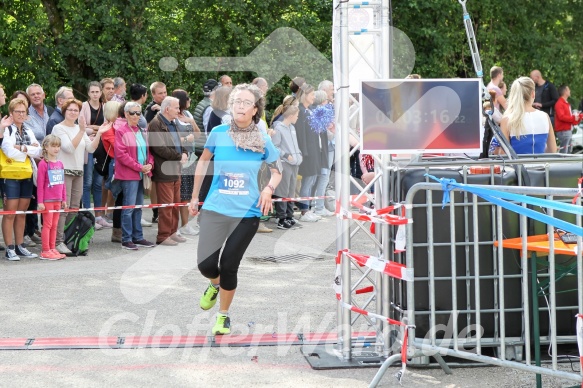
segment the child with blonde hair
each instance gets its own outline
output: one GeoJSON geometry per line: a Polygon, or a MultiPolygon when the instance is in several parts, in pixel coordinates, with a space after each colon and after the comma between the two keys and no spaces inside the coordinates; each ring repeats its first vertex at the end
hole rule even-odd
{"type": "MultiPolygon", "coordinates": [[[[67,209],[65,177],[64,176],[64,167],[61,161],[57,160],[61,145],[61,141],[59,137],[51,134],[45,137],[42,144],[42,159],[39,163],[38,168],[37,188],[38,210],[43,211],[67,209]]],[[[39,259],[48,260],[60,260],[67,256],[56,251],[56,237],[60,212],[48,212],[43,215],[43,224],[41,236],[42,242],[42,251],[39,259]]]]}

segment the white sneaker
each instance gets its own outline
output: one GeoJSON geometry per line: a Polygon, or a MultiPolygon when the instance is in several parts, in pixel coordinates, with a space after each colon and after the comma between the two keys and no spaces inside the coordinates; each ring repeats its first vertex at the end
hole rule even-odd
{"type": "Polygon", "coordinates": [[[301,216],[299,220],[301,222],[316,222],[320,219],[313,213],[311,212],[307,212],[301,216]]]}
{"type": "Polygon", "coordinates": [[[142,218],[141,221],[141,226],[144,227],[152,227],[153,224],[150,222],[149,222],[142,218]]]}
{"type": "Polygon", "coordinates": [[[315,214],[322,217],[328,217],[333,216],[336,214],[330,211],[325,208],[321,208],[323,209],[315,210],[314,213],[315,214]]]}
{"type": "Polygon", "coordinates": [[[95,231],[97,231],[103,229],[103,226],[99,224],[96,222],[94,227],[95,231]]]}
{"type": "Polygon", "coordinates": [[[59,253],[67,255],[68,254],[72,254],[72,253],[67,247],[64,243],[63,241],[56,246],[56,249],[59,253]]]}
{"type": "Polygon", "coordinates": [[[20,259],[20,257],[16,254],[15,250],[11,249],[7,247],[6,249],[5,258],[10,261],[19,261],[20,259]]]}
{"type": "Polygon", "coordinates": [[[39,256],[38,255],[31,252],[21,245],[16,245],[15,250],[14,250],[17,255],[21,257],[32,258],[36,258],[39,256]]]}
{"type": "Polygon", "coordinates": [[[319,220],[322,219],[322,216],[315,214],[316,213],[312,210],[308,211],[319,220]]]}
{"type": "Polygon", "coordinates": [[[188,224],[179,229],[181,233],[181,234],[195,236],[199,234],[199,230],[196,230],[198,229],[192,227],[192,226],[188,224]]]}
{"type": "Polygon", "coordinates": [[[24,236],[24,241],[22,245],[26,247],[35,247],[37,244],[33,241],[32,240],[29,236],[24,236]]]}
{"type": "MultiPolygon", "coordinates": [[[[102,217],[96,217],[96,222],[95,220],[96,225],[96,229],[98,224],[99,225],[103,228],[112,228],[114,224],[110,223],[102,217]]],[[[99,229],[101,229],[100,227],[99,229]]]]}

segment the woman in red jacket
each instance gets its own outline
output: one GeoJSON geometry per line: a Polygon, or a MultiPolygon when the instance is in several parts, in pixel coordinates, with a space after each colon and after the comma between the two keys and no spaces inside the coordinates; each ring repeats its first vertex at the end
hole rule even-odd
{"type": "MultiPolygon", "coordinates": [[[[148,150],[147,138],[138,125],[141,113],[141,106],[135,102],[127,102],[124,107],[125,122],[115,130],[115,179],[121,182],[123,197],[123,206],[134,205],[143,205],[143,195],[144,191],[143,180],[144,175],[150,176],[154,161],[153,157],[148,150]]],[[[133,209],[123,209],[121,218],[122,234],[122,248],[130,250],[137,250],[139,246],[151,248],[156,245],[144,239],[141,225],[142,211],[141,207],[133,209]]]]}

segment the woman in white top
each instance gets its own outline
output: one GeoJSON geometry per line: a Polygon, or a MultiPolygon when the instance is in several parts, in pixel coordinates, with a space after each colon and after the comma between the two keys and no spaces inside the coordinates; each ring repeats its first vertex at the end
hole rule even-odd
{"type": "MultiPolygon", "coordinates": [[[[28,109],[27,100],[15,98],[9,104],[9,117],[4,117],[0,123],[0,130],[4,131],[2,149],[6,157],[18,162],[27,162],[31,164],[31,171],[37,170],[32,159],[41,157],[41,148],[32,131],[25,122],[27,118],[28,109]]],[[[6,245],[6,259],[13,261],[20,260],[19,256],[33,258],[38,257],[22,246],[24,238],[25,214],[13,215],[3,215],[2,224],[2,231],[6,245]]],[[[25,211],[28,207],[33,193],[33,177],[21,179],[3,179],[4,188],[3,201],[5,211],[25,211]]]]}
{"type": "MultiPolygon", "coordinates": [[[[181,112],[178,116],[179,128],[179,134],[181,143],[187,152],[189,157],[189,161],[182,168],[181,182],[180,186],[181,200],[185,202],[189,201],[192,193],[194,180],[195,164],[190,162],[194,152],[194,141],[200,137],[201,133],[192,115],[188,110],[190,106],[191,100],[187,92],[181,89],[175,89],[171,95],[179,100],[179,107],[181,112]]],[[[199,231],[188,224],[189,220],[189,213],[187,207],[180,207],[181,225],[179,234],[190,235],[197,235],[199,231]]]]}
{"type": "MultiPolygon", "coordinates": [[[[556,153],[557,147],[554,132],[549,116],[544,112],[536,109],[532,106],[535,96],[535,85],[533,80],[528,77],[521,77],[513,82],[507,102],[507,108],[501,121],[501,130],[517,154],[527,154],[556,153]]],[[[503,152],[499,148],[498,153],[503,152]]]]}
{"type": "MultiPolygon", "coordinates": [[[[80,115],[84,117],[86,125],[86,133],[91,139],[105,121],[104,114],[104,104],[101,100],[102,92],[102,88],[100,83],[96,81],[91,81],[88,85],[88,93],[89,99],[82,104],[80,115]]],[[[103,184],[103,177],[94,170],[94,158],[92,153],[86,153],[84,169],[84,179],[82,201],[83,208],[91,208],[91,196],[95,206],[102,206],[103,184]]],[[[103,228],[111,228],[113,225],[105,220],[102,216],[104,215],[104,211],[95,211],[95,226],[96,230],[103,228]]]]}
{"type": "MultiPolygon", "coordinates": [[[[59,159],[63,163],[65,171],[65,180],[68,206],[72,209],[78,209],[81,200],[83,189],[83,180],[84,160],[85,152],[93,153],[97,147],[102,134],[110,128],[108,126],[102,125],[96,133],[93,141],[86,135],[86,122],[84,116],[80,116],[80,112],[82,105],[81,101],[74,99],[70,99],[65,102],[61,109],[65,119],[53,128],[52,134],[61,139],[61,151],[59,155],[59,159]],[[80,124],[74,124],[77,119],[80,124]]],[[[63,254],[71,253],[63,242],[64,236],[64,226],[74,217],[74,213],[68,213],[68,217],[60,217],[57,234],[56,249],[63,254]]]]}

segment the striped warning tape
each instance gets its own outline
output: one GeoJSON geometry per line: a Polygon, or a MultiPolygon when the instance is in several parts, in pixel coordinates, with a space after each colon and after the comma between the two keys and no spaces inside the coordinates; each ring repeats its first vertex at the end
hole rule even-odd
{"type": "MultiPolygon", "coordinates": [[[[96,211],[117,210],[132,209],[155,208],[178,207],[188,206],[189,202],[158,204],[136,205],[131,205],[107,207],[76,208],[52,210],[31,210],[21,211],[17,210],[11,211],[6,210],[0,211],[0,215],[11,215],[34,214],[59,213],[68,213],[82,211],[96,211]]],[[[286,202],[305,201],[319,199],[334,198],[330,196],[316,196],[314,197],[281,198],[274,198],[271,202],[286,202]]],[[[199,202],[199,206],[203,204],[203,202],[199,202]]]]}
{"type": "MultiPolygon", "coordinates": [[[[342,300],[342,280],[341,267],[342,259],[344,255],[354,260],[359,264],[387,274],[390,276],[409,281],[413,280],[413,271],[408,271],[406,267],[397,263],[385,261],[375,257],[350,253],[347,248],[338,252],[336,258],[336,271],[333,286],[337,299],[343,308],[359,314],[384,321],[391,325],[403,327],[403,339],[401,345],[401,358],[402,368],[396,375],[397,379],[401,382],[406,371],[408,344],[408,332],[410,328],[415,328],[415,325],[407,325],[406,323],[381,315],[367,311],[351,304],[347,303],[342,300]],[[384,264],[384,266],[378,264],[377,262],[384,264]],[[371,259],[375,260],[374,264],[371,259]]],[[[357,294],[370,292],[375,289],[372,287],[366,287],[356,291],[357,294]]]]}
{"type": "Polygon", "coordinates": [[[372,269],[398,279],[406,281],[413,281],[413,270],[402,264],[390,261],[382,260],[381,258],[373,256],[357,254],[346,252],[345,254],[361,266],[365,266],[372,269]]]}
{"type": "Polygon", "coordinates": [[[401,383],[406,371],[407,358],[408,344],[408,332],[410,328],[415,328],[415,326],[406,324],[400,321],[395,320],[384,316],[367,311],[350,304],[344,302],[340,300],[340,302],[344,308],[362,315],[385,321],[391,325],[403,327],[403,338],[401,344],[401,360],[402,368],[396,375],[397,378],[400,384],[401,383]]]}
{"type": "MultiPolygon", "coordinates": [[[[375,224],[404,225],[414,221],[405,217],[405,210],[411,208],[411,205],[397,204],[391,205],[387,207],[379,209],[372,209],[365,206],[361,203],[356,201],[351,201],[351,205],[361,210],[364,213],[355,213],[345,209],[342,209],[339,202],[337,202],[336,211],[337,217],[345,219],[349,219],[367,222],[375,224]],[[388,214],[396,210],[401,210],[401,215],[388,214]]],[[[374,233],[374,229],[372,229],[370,233],[374,233]]]]}

